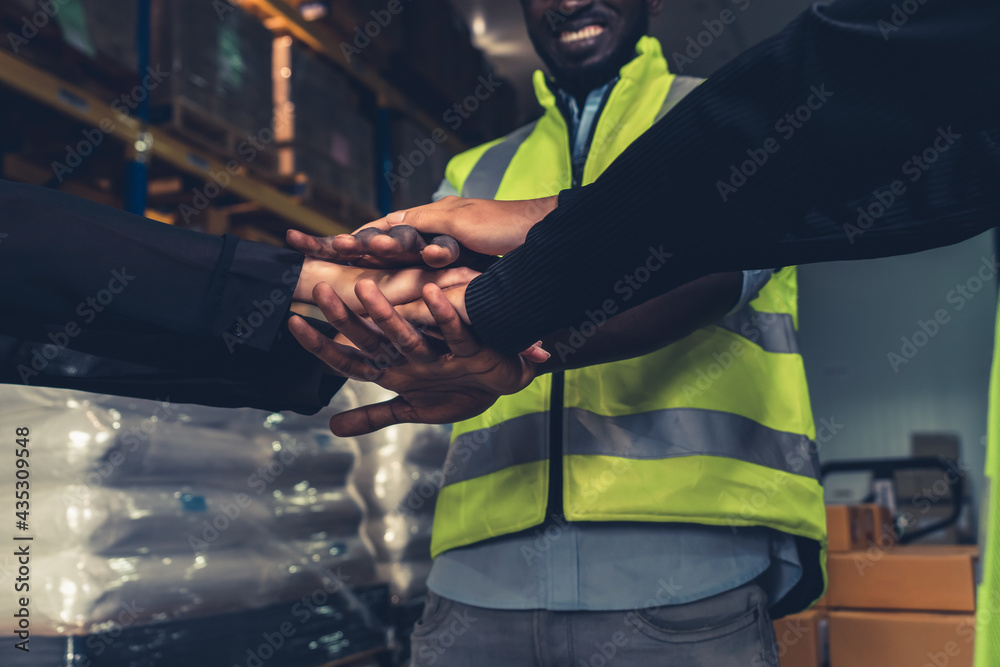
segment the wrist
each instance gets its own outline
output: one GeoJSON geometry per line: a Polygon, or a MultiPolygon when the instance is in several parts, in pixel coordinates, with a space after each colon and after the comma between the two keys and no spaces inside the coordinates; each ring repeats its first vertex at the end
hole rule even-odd
{"type": "Polygon", "coordinates": [[[552,195],[552,196],[528,200],[528,206],[525,212],[525,225],[523,230],[525,237],[532,227],[543,219],[558,207],[559,195],[552,195]]]}
{"type": "Polygon", "coordinates": [[[292,297],[293,301],[308,303],[313,303],[312,295],[313,289],[318,282],[326,282],[336,287],[336,280],[339,276],[340,268],[337,264],[323,260],[305,257],[292,297]]]}
{"type": "Polygon", "coordinates": [[[463,322],[467,325],[471,325],[465,302],[465,296],[467,283],[453,288],[444,290],[444,293],[460,317],[463,322]]]}

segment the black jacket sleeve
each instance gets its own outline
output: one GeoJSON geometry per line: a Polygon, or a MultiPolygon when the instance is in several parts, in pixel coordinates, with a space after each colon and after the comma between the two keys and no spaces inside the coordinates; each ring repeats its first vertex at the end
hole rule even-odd
{"type": "Polygon", "coordinates": [[[303,257],[299,253],[242,240],[232,236],[218,237],[172,227],[51,190],[0,181],[0,324],[0,382],[60,387],[208,405],[316,412],[325,405],[343,382],[322,374],[319,363],[288,334],[285,325],[303,257]]]}
{"type": "Polygon", "coordinates": [[[995,226],[1000,207],[994,184],[1000,174],[997,139],[1000,81],[993,64],[1000,62],[1000,4],[994,0],[930,0],[905,4],[892,0],[839,0],[830,5],[816,4],[782,31],[723,67],[624,152],[594,184],[561,196],[559,208],[531,230],[524,244],[470,284],[465,300],[473,326],[487,343],[505,350],[522,349],[548,332],[582,323],[609,298],[620,308],[632,307],[692,279],[714,271],[899,254],[959,241],[995,226]],[[621,280],[647,266],[657,266],[639,290],[624,290],[621,280]]]}

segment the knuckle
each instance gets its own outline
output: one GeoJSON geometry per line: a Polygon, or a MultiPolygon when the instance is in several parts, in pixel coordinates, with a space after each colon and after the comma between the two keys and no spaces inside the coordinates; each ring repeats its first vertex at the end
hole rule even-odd
{"type": "Polygon", "coordinates": [[[410,353],[418,349],[422,346],[422,338],[417,335],[405,334],[398,342],[398,346],[401,352],[405,354],[410,353]]]}

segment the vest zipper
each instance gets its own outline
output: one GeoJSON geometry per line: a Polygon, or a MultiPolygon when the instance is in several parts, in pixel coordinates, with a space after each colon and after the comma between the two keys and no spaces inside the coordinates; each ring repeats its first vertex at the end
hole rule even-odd
{"type": "MultiPolygon", "coordinates": [[[[546,521],[564,517],[563,491],[564,481],[563,469],[564,443],[564,412],[565,372],[558,371],[551,374],[551,382],[549,416],[549,477],[546,516],[546,521]]],[[[586,146],[586,153],[589,158],[589,150],[605,107],[619,81],[615,80],[604,95],[593,122],[589,128],[586,146]]],[[[573,157],[573,139],[567,131],[568,146],[571,168],[571,188],[581,188],[586,159],[578,172],[573,157]]],[[[570,125],[565,112],[557,102],[557,106],[562,114],[568,130],[570,125]]]]}
{"type": "Polygon", "coordinates": [[[558,371],[551,374],[551,386],[549,416],[549,457],[549,480],[546,519],[551,520],[564,515],[563,498],[563,424],[565,377],[564,371],[558,371]]]}

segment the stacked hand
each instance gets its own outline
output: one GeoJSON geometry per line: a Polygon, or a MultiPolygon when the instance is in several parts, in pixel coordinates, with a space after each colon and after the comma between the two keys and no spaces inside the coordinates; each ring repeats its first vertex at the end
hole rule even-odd
{"type": "Polygon", "coordinates": [[[504,201],[447,197],[428,205],[395,212],[366,225],[351,235],[318,238],[292,231],[286,236],[289,244],[310,257],[376,268],[424,265],[438,268],[458,263],[482,269],[485,258],[506,254],[523,243],[530,228],[556,207],[557,198],[553,196],[534,200],[504,201]]]}
{"type": "Polygon", "coordinates": [[[387,402],[362,407],[336,415],[330,422],[331,430],[340,437],[364,434],[397,423],[448,423],[474,417],[489,408],[501,395],[515,393],[529,384],[536,374],[535,364],[523,355],[505,355],[480,345],[459,317],[456,310],[436,285],[428,284],[423,287],[423,298],[443,339],[439,341],[420,332],[400,316],[372,281],[364,280],[357,284],[356,295],[363,309],[372,318],[369,323],[350,309],[331,287],[322,283],[313,288],[313,300],[330,323],[357,347],[340,344],[325,336],[298,317],[290,318],[290,331],[302,345],[336,371],[350,378],[375,382],[399,395],[387,402]]]}
{"type": "Polygon", "coordinates": [[[497,257],[522,244],[529,229],[556,206],[556,197],[522,201],[473,200],[449,197],[433,204],[396,212],[364,226],[354,234],[320,238],[293,231],[287,233],[288,244],[307,255],[294,298],[315,303],[339,333],[337,341],[328,338],[296,316],[288,324],[298,341],[340,375],[374,382],[400,395],[385,403],[362,407],[333,417],[330,428],[339,435],[357,435],[404,422],[447,423],[479,415],[504,394],[519,392],[534,378],[536,366],[550,357],[538,343],[519,355],[505,355],[480,345],[469,328],[464,296],[467,284],[497,257]],[[420,323],[419,331],[407,318],[420,323]]]}

